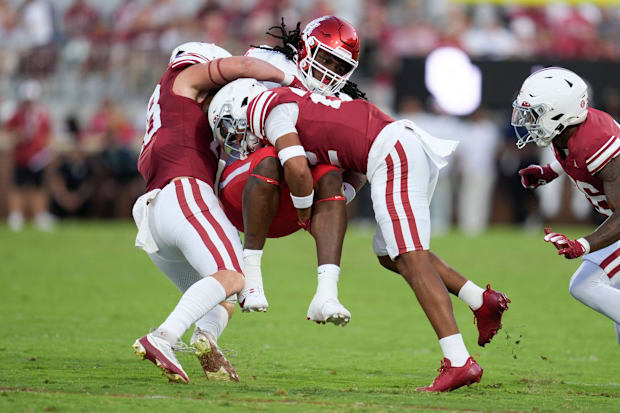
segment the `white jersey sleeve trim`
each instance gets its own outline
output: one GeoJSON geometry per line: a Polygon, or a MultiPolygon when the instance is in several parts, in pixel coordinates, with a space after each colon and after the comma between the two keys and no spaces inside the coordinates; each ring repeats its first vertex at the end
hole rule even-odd
{"type": "Polygon", "coordinates": [[[297,132],[295,125],[296,125],[299,113],[299,109],[297,103],[284,103],[286,104],[281,104],[273,108],[270,113],[265,122],[265,136],[272,145],[275,145],[277,139],[284,135],[297,132]]]}
{"type": "Polygon", "coordinates": [[[588,158],[586,162],[588,171],[592,174],[595,174],[601,170],[609,161],[617,156],[620,152],[620,140],[616,136],[612,136],[595,154],[588,158]]]}

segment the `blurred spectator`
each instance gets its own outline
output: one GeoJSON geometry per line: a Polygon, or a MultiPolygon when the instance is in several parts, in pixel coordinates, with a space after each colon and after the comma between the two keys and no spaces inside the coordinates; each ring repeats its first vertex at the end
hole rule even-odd
{"type": "Polygon", "coordinates": [[[481,56],[495,59],[516,56],[520,51],[520,46],[514,34],[508,28],[504,27],[497,14],[498,9],[491,5],[480,5],[475,8],[474,18],[474,24],[470,25],[461,37],[461,41],[464,48],[468,53],[474,56],[481,56]]]}
{"type": "MultiPolygon", "coordinates": [[[[430,111],[426,111],[418,98],[410,97],[402,101],[399,117],[409,119],[413,121],[426,131],[435,136],[443,139],[460,140],[465,132],[461,121],[456,117],[445,115],[433,100],[429,98],[429,105],[430,111]]],[[[454,162],[450,162],[447,166],[441,169],[431,203],[431,227],[434,235],[440,235],[452,229],[453,211],[453,194],[454,190],[453,179],[454,162]]]]}
{"type": "Polygon", "coordinates": [[[20,88],[21,103],[15,112],[6,124],[6,129],[10,134],[14,143],[13,152],[13,161],[14,165],[13,182],[9,191],[9,211],[8,224],[11,230],[18,231],[23,228],[25,212],[28,208],[33,215],[37,227],[42,230],[49,231],[53,229],[53,217],[48,212],[48,195],[45,185],[44,172],[51,159],[50,144],[51,123],[48,112],[38,101],[41,91],[40,83],[31,80],[22,84],[20,88]]]}
{"type": "Polygon", "coordinates": [[[460,171],[460,181],[458,197],[458,221],[460,229],[467,235],[477,235],[484,231],[488,224],[492,201],[493,191],[496,179],[496,158],[500,137],[499,127],[490,119],[487,109],[479,108],[472,116],[470,121],[466,123],[456,156],[460,171]]]}
{"type": "Polygon", "coordinates": [[[107,144],[111,138],[115,140],[115,144],[122,146],[132,146],[136,138],[136,133],[131,124],[123,112],[121,108],[116,105],[111,99],[105,98],[101,103],[100,107],[96,111],[91,118],[86,131],[90,138],[103,144],[107,144]]]}
{"type": "Polygon", "coordinates": [[[46,0],[25,0],[19,9],[20,19],[17,41],[22,50],[19,66],[20,75],[28,77],[44,77],[49,75],[55,66],[57,56],[54,44],[54,38],[56,34],[56,28],[54,18],[54,10],[52,4],[46,0]]]}
{"type": "Polygon", "coordinates": [[[88,4],[87,0],[74,0],[70,7],[65,12],[63,20],[65,33],[64,33],[67,38],[90,38],[92,31],[96,26],[100,18],[97,9],[88,4]]]}
{"type": "Polygon", "coordinates": [[[99,185],[96,196],[95,214],[100,217],[111,218],[124,217],[131,217],[131,207],[139,195],[144,192],[144,182],[137,170],[137,154],[133,149],[121,143],[117,136],[115,136],[111,128],[103,136],[103,147],[96,158],[99,175],[98,179],[99,185]]]}
{"type": "Polygon", "coordinates": [[[51,209],[55,216],[60,218],[75,217],[83,218],[88,216],[92,206],[92,201],[96,186],[96,178],[94,168],[91,160],[83,149],[83,144],[79,138],[80,131],[75,118],[68,118],[67,125],[72,139],[68,144],[66,149],[60,153],[50,166],[49,175],[51,198],[51,209]]]}
{"type": "MultiPolygon", "coordinates": [[[[503,131],[503,140],[500,147],[498,183],[496,187],[498,193],[496,199],[503,200],[502,209],[510,213],[509,222],[522,225],[527,229],[539,230],[542,223],[539,207],[534,191],[524,189],[517,171],[532,164],[538,164],[538,148],[532,144],[527,145],[522,149],[516,148],[514,131],[512,127],[506,126],[503,131]]],[[[509,125],[507,121],[501,124],[509,125]]]]}

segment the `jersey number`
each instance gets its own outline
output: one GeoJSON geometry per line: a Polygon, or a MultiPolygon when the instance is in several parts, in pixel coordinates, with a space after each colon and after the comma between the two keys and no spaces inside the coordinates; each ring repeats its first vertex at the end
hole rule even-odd
{"type": "Polygon", "coordinates": [[[610,208],[607,202],[606,196],[602,193],[598,191],[595,187],[588,183],[581,181],[574,181],[579,190],[584,193],[586,197],[593,206],[598,212],[607,216],[610,216],[613,212],[610,208]]]}
{"type": "Polygon", "coordinates": [[[146,119],[146,131],[143,140],[142,151],[148,144],[156,132],[161,126],[161,108],[159,104],[160,92],[160,85],[158,84],[155,89],[149,100],[146,119]]]}

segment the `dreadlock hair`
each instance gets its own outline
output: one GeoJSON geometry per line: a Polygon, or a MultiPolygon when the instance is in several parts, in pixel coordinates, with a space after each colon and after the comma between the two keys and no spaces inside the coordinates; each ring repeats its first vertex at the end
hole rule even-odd
{"type": "MultiPolygon", "coordinates": [[[[297,62],[298,50],[302,47],[301,32],[300,26],[302,22],[297,22],[295,29],[291,30],[287,30],[286,24],[284,23],[284,19],[282,16],[280,25],[273,26],[269,28],[266,34],[277,39],[282,40],[282,45],[277,45],[272,47],[268,46],[263,46],[249,45],[252,47],[265,50],[275,51],[283,54],[289,61],[297,62]],[[275,30],[275,34],[271,32],[275,30]]],[[[360,90],[356,83],[347,80],[345,84],[340,91],[344,92],[353,99],[362,99],[367,100],[365,93],[360,90]]]]}
{"type": "Polygon", "coordinates": [[[296,62],[298,51],[302,45],[301,36],[301,30],[300,28],[301,22],[297,22],[295,29],[289,31],[286,27],[282,16],[280,26],[273,26],[269,28],[266,34],[277,39],[282,40],[282,45],[277,45],[272,47],[266,46],[259,46],[251,45],[251,46],[259,49],[276,51],[285,55],[287,59],[296,62]],[[276,33],[272,33],[272,31],[276,31],[276,33]]]}
{"type": "Polygon", "coordinates": [[[351,81],[347,80],[345,84],[340,90],[339,92],[341,92],[345,93],[351,97],[353,99],[360,99],[367,100],[366,94],[362,91],[361,91],[356,83],[351,81]]]}

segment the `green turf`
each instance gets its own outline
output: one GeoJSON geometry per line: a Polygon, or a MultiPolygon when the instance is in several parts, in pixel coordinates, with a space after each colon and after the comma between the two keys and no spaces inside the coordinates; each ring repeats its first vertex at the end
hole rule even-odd
{"type": "MultiPolygon", "coordinates": [[[[513,300],[504,322],[505,327],[491,344],[482,349],[476,345],[477,335],[470,310],[460,301],[454,300],[455,313],[469,350],[485,369],[482,383],[447,394],[419,394],[414,388],[431,383],[442,356],[433,331],[404,280],[380,268],[371,251],[371,229],[351,228],[346,239],[339,296],[354,316],[346,328],[316,325],[304,319],[316,283],[313,241],[306,233],[268,242],[264,260],[264,277],[270,308],[267,314],[237,314],[220,340],[221,346],[234,351],[232,359],[242,380],[239,384],[206,382],[197,361],[188,353],[178,356],[192,380],[189,385],[168,383],[151,363],[137,359],[130,348],[134,340],[162,321],[180,297],[176,289],[133,244],[136,229],[130,223],[66,224],[53,234],[40,233],[30,229],[15,235],[0,225],[0,411],[291,411],[587,411],[611,412],[620,410],[620,383],[615,334],[609,320],[578,303],[568,293],[568,280],[579,263],[561,258],[536,235],[512,229],[495,229],[485,236],[469,239],[455,233],[432,240],[433,250],[480,285],[490,282],[513,300]]],[[[578,235],[589,229],[573,229],[569,234],[578,235]]]]}

